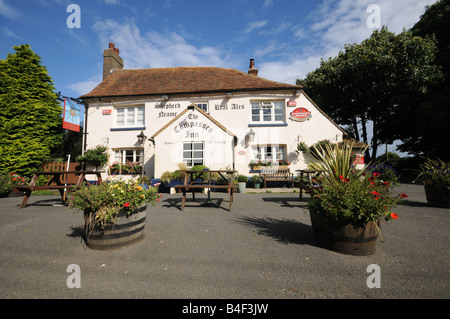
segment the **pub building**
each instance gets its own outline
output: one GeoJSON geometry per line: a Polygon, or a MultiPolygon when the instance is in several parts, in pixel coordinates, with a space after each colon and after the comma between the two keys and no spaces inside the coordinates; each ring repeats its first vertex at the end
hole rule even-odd
{"type": "MultiPolygon", "coordinates": [[[[232,69],[213,67],[183,67],[136,69],[124,69],[124,64],[114,43],[110,43],[103,55],[103,81],[90,92],[80,97],[86,105],[85,150],[101,145],[107,146],[109,154],[109,167],[114,167],[117,174],[117,164],[143,163],[143,175],[153,179],[160,178],[164,172],[178,170],[178,163],[185,163],[188,168],[197,165],[204,165],[212,170],[232,169],[247,177],[260,173],[249,164],[259,161],[288,161],[291,173],[307,167],[307,155],[297,151],[297,146],[301,141],[310,146],[323,139],[335,143],[347,139],[345,131],[336,124],[306,95],[301,86],[276,82],[259,77],[252,58],[247,72],[232,69]]],[[[127,177],[125,168],[118,172],[127,177]]]]}

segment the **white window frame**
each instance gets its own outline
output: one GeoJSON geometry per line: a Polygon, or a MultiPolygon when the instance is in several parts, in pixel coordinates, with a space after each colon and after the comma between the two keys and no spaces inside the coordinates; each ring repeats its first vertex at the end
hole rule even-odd
{"type": "Polygon", "coordinates": [[[205,161],[205,143],[202,141],[187,141],[182,143],[182,160],[185,164],[186,162],[187,167],[192,167],[196,165],[204,165],[205,161]],[[190,149],[189,149],[184,148],[189,144],[191,145],[190,149]],[[197,147],[201,145],[201,148],[196,149],[194,145],[197,145],[197,147]],[[198,154],[201,150],[201,156],[198,156],[198,154]]]}
{"type": "Polygon", "coordinates": [[[256,145],[252,146],[252,156],[254,161],[271,161],[286,160],[286,145],[280,144],[259,144],[261,145],[256,145]]]}
{"type": "Polygon", "coordinates": [[[136,106],[125,106],[115,107],[115,128],[126,128],[141,127],[145,127],[145,105],[138,105],[136,106]]]}
{"type": "Polygon", "coordinates": [[[251,102],[251,124],[284,124],[286,116],[285,115],[285,104],[284,100],[255,100],[251,102]]]}
{"type": "Polygon", "coordinates": [[[205,113],[209,113],[209,105],[208,101],[196,101],[198,102],[193,102],[194,106],[195,105],[204,111],[205,113]]]}
{"type": "Polygon", "coordinates": [[[123,164],[134,162],[132,163],[138,163],[143,164],[144,154],[144,149],[142,148],[122,148],[120,149],[114,149],[114,154],[115,162],[123,164]],[[132,161],[127,161],[127,152],[132,152],[132,161]]]}

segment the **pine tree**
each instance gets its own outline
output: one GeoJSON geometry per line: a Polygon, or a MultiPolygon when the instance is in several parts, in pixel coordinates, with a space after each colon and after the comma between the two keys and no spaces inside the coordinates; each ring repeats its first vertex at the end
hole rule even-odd
{"type": "Polygon", "coordinates": [[[14,46],[15,53],[9,54],[5,60],[0,60],[0,171],[7,172],[15,172],[28,176],[32,171],[40,169],[43,160],[50,157],[52,150],[58,147],[62,141],[62,107],[58,102],[52,80],[45,67],[41,63],[41,58],[31,50],[29,45],[14,46]]]}

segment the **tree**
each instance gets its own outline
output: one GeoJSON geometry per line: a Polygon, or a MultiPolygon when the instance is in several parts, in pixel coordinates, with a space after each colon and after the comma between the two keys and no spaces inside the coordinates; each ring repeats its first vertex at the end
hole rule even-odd
{"type": "Polygon", "coordinates": [[[411,123],[403,122],[404,116],[399,116],[411,107],[418,107],[414,100],[428,91],[440,78],[439,68],[434,64],[436,49],[433,37],[418,37],[405,30],[397,36],[385,27],[379,30],[375,30],[370,37],[359,44],[346,45],[345,50],[340,52],[337,57],[321,61],[320,67],[307,75],[306,79],[297,81],[303,85],[306,93],[312,97],[335,122],[346,127],[350,134],[359,139],[359,125],[362,131],[362,140],[368,144],[368,124],[373,123],[371,146],[372,154],[366,153],[367,158],[376,158],[377,148],[380,143],[391,143],[401,136],[402,131],[407,130],[411,123]]]}
{"type": "Polygon", "coordinates": [[[0,60],[0,108],[0,171],[12,171],[25,175],[29,174],[34,170],[40,169],[43,159],[48,158],[54,149],[60,146],[62,139],[62,108],[57,99],[52,80],[46,69],[41,63],[41,58],[31,50],[29,45],[14,46],[15,53],[7,55],[6,60],[0,60]]]}
{"type": "Polygon", "coordinates": [[[448,128],[448,122],[450,119],[450,14],[450,0],[441,0],[432,5],[427,7],[425,12],[420,19],[413,27],[411,31],[413,35],[423,37],[432,36],[436,38],[438,52],[436,58],[436,63],[441,66],[444,77],[444,79],[439,85],[435,87],[419,100],[416,100],[416,105],[420,103],[420,107],[411,108],[404,115],[404,121],[408,121],[415,124],[410,129],[399,133],[399,137],[404,143],[398,148],[402,151],[406,150],[413,154],[439,158],[448,161],[450,160],[450,150],[446,145],[450,140],[450,131],[448,128]]]}

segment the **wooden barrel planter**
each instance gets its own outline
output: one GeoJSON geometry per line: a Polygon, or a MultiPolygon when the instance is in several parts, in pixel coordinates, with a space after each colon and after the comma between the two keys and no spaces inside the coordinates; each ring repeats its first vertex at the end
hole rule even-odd
{"type": "Polygon", "coordinates": [[[120,211],[117,217],[115,224],[106,226],[103,230],[95,228],[88,230],[89,227],[85,227],[86,242],[88,247],[94,249],[103,250],[116,249],[136,242],[144,238],[144,230],[146,219],[147,205],[144,205],[134,211],[130,215],[125,211],[120,211]]]}
{"type": "Polygon", "coordinates": [[[350,223],[337,221],[323,217],[314,216],[310,214],[311,221],[315,239],[324,248],[345,254],[361,256],[372,255],[376,253],[376,247],[379,231],[379,223],[375,222],[368,222],[367,224],[359,226],[355,226],[350,223]]]}
{"type": "Polygon", "coordinates": [[[425,192],[427,200],[429,206],[443,208],[450,208],[450,190],[443,188],[441,189],[431,188],[425,185],[425,192]]]}

